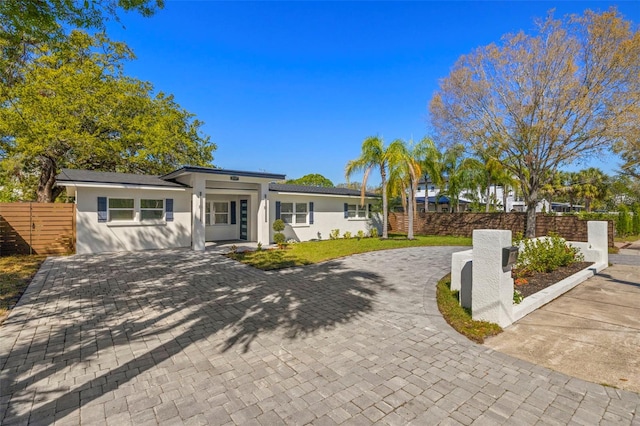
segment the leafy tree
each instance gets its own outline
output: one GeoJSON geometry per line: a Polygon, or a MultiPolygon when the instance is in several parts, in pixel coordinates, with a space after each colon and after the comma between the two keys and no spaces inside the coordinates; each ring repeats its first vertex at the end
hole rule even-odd
{"type": "Polygon", "coordinates": [[[287,184],[293,184],[310,186],[321,187],[335,187],[332,181],[320,174],[309,174],[297,179],[291,179],[286,181],[287,184]]]}
{"type": "Polygon", "coordinates": [[[577,175],[578,183],[577,194],[584,202],[585,208],[587,212],[591,212],[594,203],[598,204],[606,198],[608,192],[609,180],[608,176],[599,169],[597,168],[590,168],[579,171],[577,175]]]}
{"type": "Polygon", "coordinates": [[[414,217],[416,210],[415,197],[418,181],[422,173],[419,160],[413,151],[416,147],[408,147],[406,143],[401,139],[396,139],[391,143],[387,149],[387,154],[389,169],[389,188],[392,196],[400,196],[404,209],[408,216],[408,228],[407,239],[414,239],[414,217]]]}
{"type": "Polygon", "coordinates": [[[506,35],[500,45],[493,44],[480,48],[460,58],[447,78],[441,81],[439,90],[429,104],[433,124],[443,138],[451,144],[463,141],[474,149],[496,151],[496,157],[519,181],[527,207],[527,237],[535,236],[535,209],[545,182],[560,166],[615,143],[624,143],[638,133],[637,111],[640,99],[640,33],[614,9],[600,14],[591,11],[557,20],[550,14],[546,20],[538,22],[536,32],[530,35],[523,32],[506,35]]]}
{"type": "Polygon", "coordinates": [[[121,71],[121,63],[132,56],[124,44],[110,42],[101,36],[94,37],[78,31],[72,33],[65,48],[47,51],[25,66],[22,80],[8,89],[9,101],[0,105],[0,156],[3,172],[11,174],[4,179],[15,182],[25,196],[35,193],[38,202],[52,202],[63,189],[55,186],[55,177],[61,168],[68,167],[107,171],[163,174],[182,164],[205,165],[210,164],[215,146],[207,137],[200,134],[201,123],[177,104],[171,96],[160,93],[154,96],[152,84],[125,77],[121,71]]]}
{"type": "Polygon", "coordinates": [[[157,9],[164,7],[164,0],[94,0],[90,1],[72,0],[1,0],[0,5],[0,100],[4,100],[6,94],[4,89],[13,85],[22,78],[23,66],[39,53],[42,45],[62,47],[67,43],[72,29],[78,29],[104,31],[106,20],[119,20],[118,15],[121,11],[130,12],[137,12],[146,17],[153,15],[157,9]]]}
{"type": "Polygon", "coordinates": [[[347,179],[357,172],[364,172],[361,188],[361,204],[364,204],[366,184],[369,174],[373,169],[378,168],[380,172],[382,189],[383,219],[383,232],[382,239],[388,238],[388,213],[387,180],[388,155],[382,138],[375,136],[369,136],[362,142],[361,155],[357,159],[351,160],[347,163],[345,170],[345,175],[347,179]]]}

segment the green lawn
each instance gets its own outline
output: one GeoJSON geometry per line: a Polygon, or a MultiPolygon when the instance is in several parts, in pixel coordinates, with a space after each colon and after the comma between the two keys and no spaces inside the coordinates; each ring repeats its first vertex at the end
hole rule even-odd
{"type": "Polygon", "coordinates": [[[4,320],[9,312],[17,302],[44,260],[46,256],[13,255],[13,256],[0,257],[0,325],[4,320]]]}
{"type": "Polygon", "coordinates": [[[266,250],[242,253],[231,253],[229,257],[262,270],[271,270],[317,263],[354,254],[380,250],[424,246],[471,246],[471,238],[464,237],[418,236],[413,240],[408,240],[406,236],[394,235],[386,241],[378,238],[324,240],[291,244],[285,249],[266,250]]]}
{"type": "Polygon", "coordinates": [[[502,332],[502,328],[496,324],[484,321],[476,321],[472,319],[471,313],[467,310],[461,307],[458,301],[458,293],[450,291],[450,273],[438,282],[437,287],[437,301],[438,307],[443,317],[455,330],[464,335],[471,340],[479,343],[483,343],[485,339],[490,336],[496,335],[502,332]]]}

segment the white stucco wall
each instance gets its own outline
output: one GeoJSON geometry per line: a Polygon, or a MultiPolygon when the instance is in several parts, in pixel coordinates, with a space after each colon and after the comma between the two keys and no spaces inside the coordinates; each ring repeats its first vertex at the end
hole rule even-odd
{"type": "MultiPolygon", "coordinates": [[[[207,194],[206,198],[207,202],[224,202],[229,203],[234,200],[236,204],[236,210],[235,214],[236,220],[236,224],[221,224],[205,225],[205,231],[206,241],[218,241],[239,239],[240,213],[240,201],[241,197],[229,195],[207,194]]],[[[230,206],[229,217],[229,222],[231,222],[232,211],[230,206]]],[[[249,217],[249,222],[251,222],[253,218],[249,217]]],[[[247,200],[249,197],[245,197],[247,200]]]]}
{"type": "Polygon", "coordinates": [[[76,253],[81,254],[186,247],[191,246],[191,190],[137,189],[127,188],[123,189],[113,188],[77,188],[76,192],[77,214],[77,230],[76,253]],[[162,220],[155,224],[145,224],[138,221],[126,222],[98,222],[97,205],[97,197],[124,198],[134,198],[135,210],[139,213],[140,199],[174,199],[174,220],[169,222],[162,220]]]}
{"type": "MultiPolygon", "coordinates": [[[[293,239],[299,241],[306,241],[314,239],[319,239],[328,240],[332,229],[339,229],[341,238],[346,231],[351,232],[354,238],[360,229],[367,235],[371,228],[377,228],[381,236],[381,215],[375,213],[371,219],[344,218],[344,203],[353,204],[360,204],[360,197],[323,196],[304,194],[285,194],[270,192],[269,215],[271,219],[269,226],[271,243],[273,239],[273,233],[272,224],[276,217],[276,201],[283,203],[291,202],[302,203],[314,202],[314,224],[310,224],[300,225],[287,225],[284,233],[287,239],[293,239]]],[[[374,204],[375,200],[366,199],[364,204],[374,204]]]]}

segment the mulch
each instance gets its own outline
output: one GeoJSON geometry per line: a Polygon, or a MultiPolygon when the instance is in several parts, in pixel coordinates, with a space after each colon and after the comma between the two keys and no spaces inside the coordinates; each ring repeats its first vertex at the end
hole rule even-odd
{"type": "Polygon", "coordinates": [[[520,291],[525,298],[550,286],[594,264],[593,262],[577,262],[568,266],[558,268],[557,270],[547,273],[534,273],[534,275],[526,277],[527,284],[517,285],[514,282],[514,288],[520,291]]]}

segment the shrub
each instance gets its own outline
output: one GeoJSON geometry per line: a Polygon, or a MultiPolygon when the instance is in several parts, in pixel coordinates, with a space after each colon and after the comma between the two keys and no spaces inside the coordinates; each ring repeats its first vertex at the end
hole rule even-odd
{"type": "Polygon", "coordinates": [[[359,240],[363,238],[365,238],[365,234],[363,230],[359,230],[356,235],[357,239],[359,240]]]}
{"type": "Polygon", "coordinates": [[[631,220],[629,210],[626,205],[621,204],[618,209],[618,219],[616,225],[616,229],[618,236],[625,236],[630,234],[631,228],[631,220]]]}
{"type": "Polygon", "coordinates": [[[262,251],[262,243],[260,242],[258,242],[257,247],[257,251],[262,251]]]}
{"type": "Polygon", "coordinates": [[[340,230],[338,229],[332,229],[330,233],[330,239],[333,240],[338,239],[340,236],[340,230]]]}
{"type": "Polygon", "coordinates": [[[285,224],[283,220],[282,219],[279,219],[275,220],[272,226],[273,230],[277,232],[273,236],[275,242],[280,248],[284,247],[284,244],[286,239],[285,235],[281,232],[285,229],[285,224]]]}
{"type": "Polygon", "coordinates": [[[284,234],[280,232],[276,233],[275,233],[273,237],[274,241],[278,246],[282,248],[284,246],[286,238],[284,234]]]}
{"type": "Polygon", "coordinates": [[[633,209],[632,228],[632,233],[635,235],[640,235],[640,205],[636,204],[633,209]]]}
{"type": "Polygon", "coordinates": [[[348,231],[347,231],[343,234],[343,238],[346,239],[350,239],[352,237],[352,233],[348,231]]]}
{"type": "Polygon", "coordinates": [[[378,236],[378,232],[377,228],[372,228],[369,233],[371,238],[377,238],[378,236]]]}
{"type": "Polygon", "coordinates": [[[282,232],[285,228],[285,224],[283,220],[282,219],[279,219],[275,220],[272,226],[274,231],[278,232],[282,232]]]}
{"type": "Polygon", "coordinates": [[[539,239],[525,239],[522,243],[516,267],[516,277],[521,277],[526,275],[531,272],[552,272],[560,267],[569,265],[577,261],[582,261],[583,257],[579,252],[579,248],[568,246],[563,239],[556,234],[551,234],[547,237],[539,239]]]}

